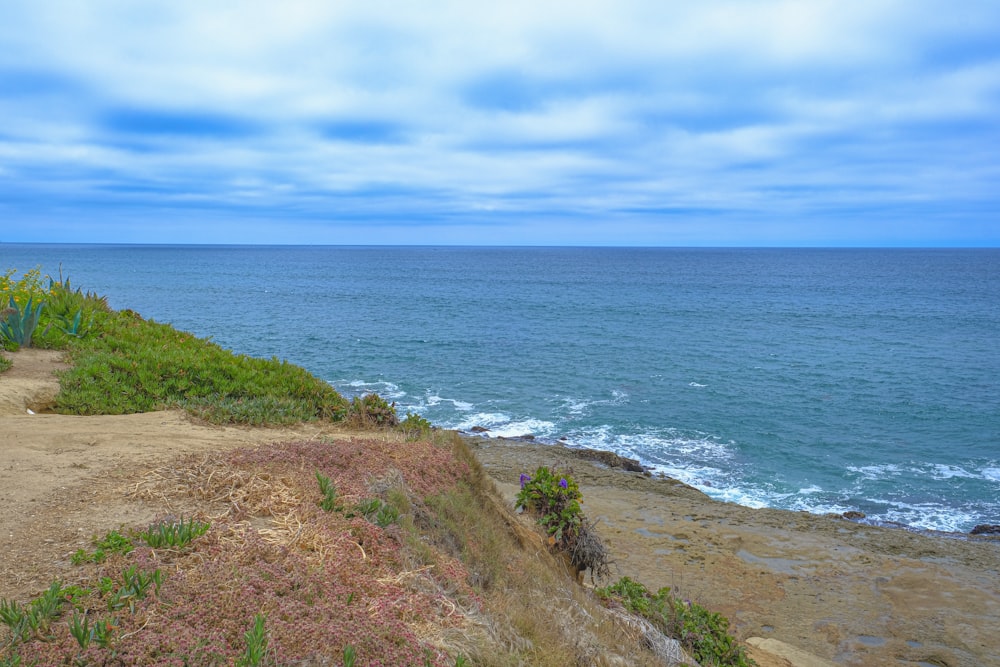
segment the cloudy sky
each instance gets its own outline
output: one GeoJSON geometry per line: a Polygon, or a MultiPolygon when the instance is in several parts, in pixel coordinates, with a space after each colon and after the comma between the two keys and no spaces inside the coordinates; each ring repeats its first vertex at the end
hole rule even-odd
{"type": "Polygon", "coordinates": [[[611,245],[1000,245],[1000,2],[899,0],[710,0],[352,1],[325,0],[280,2],[8,0],[0,15],[0,242],[124,242],[611,245]]]}

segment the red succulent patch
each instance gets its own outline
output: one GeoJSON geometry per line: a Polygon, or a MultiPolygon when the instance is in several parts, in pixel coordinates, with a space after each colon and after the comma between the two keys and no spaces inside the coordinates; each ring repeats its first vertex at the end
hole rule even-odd
{"type": "Polygon", "coordinates": [[[130,554],[116,554],[95,568],[86,593],[63,605],[62,617],[51,624],[51,635],[0,649],[0,659],[18,654],[25,664],[94,664],[139,665],[231,664],[246,651],[246,635],[258,613],[265,616],[269,656],[277,663],[324,664],[339,660],[348,645],[356,651],[359,665],[455,664],[440,642],[441,631],[468,623],[460,610],[478,604],[463,563],[445,553],[415,567],[397,524],[382,528],[359,515],[320,509],[316,471],[331,478],[346,506],[393,488],[417,506],[429,495],[445,492],[468,472],[448,450],[427,442],[392,443],[373,439],[330,443],[314,442],[285,443],[186,460],[180,465],[152,473],[134,492],[151,498],[187,496],[216,514],[198,517],[211,522],[209,531],[182,549],[153,549],[139,544],[130,554]],[[160,589],[119,610],[108,609],[120,571],[133,565],[141,572],[161,571],[164,580],[160,589]],[[113,622],[107,647],[92,641],[84,647],[69,632],[70,617],[90,623],[113,622]]]}

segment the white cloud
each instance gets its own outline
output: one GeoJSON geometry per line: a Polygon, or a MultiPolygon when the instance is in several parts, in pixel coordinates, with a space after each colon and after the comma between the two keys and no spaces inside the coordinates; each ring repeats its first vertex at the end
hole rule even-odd
{"type": "MultiPolygon", "coordinates": [[[[213,4],[192,1],[71,3],[40,0],[10,8],[0,29],[0,92],[0,166],[0,172],[20,190],[66,197],[66,211],[81,201],[156,208],[161,201],[201,202],[223,217],[226,205],[258,206],[261,216],[321,216],[333,208],[355,216],[391,216],[411,209],[428,219],[436,214],[529,212],[538,219],[578,211],[599,219],[626,211],[706,207],[720,213],[786,214],[791,199],[801,216],[839,206],[872,207],[872,225],[894,202],[931,198],[938,208],[995,209],[997,160],[989,149],[1000,137],[1000,8],[985,4],[877,0],[850,4],[825,0],[738,0],[691,3],[598,0],[489,3],[312,2],[213,4]]],[[[678,224],[651,214],[641,225],[678,224]]]]}

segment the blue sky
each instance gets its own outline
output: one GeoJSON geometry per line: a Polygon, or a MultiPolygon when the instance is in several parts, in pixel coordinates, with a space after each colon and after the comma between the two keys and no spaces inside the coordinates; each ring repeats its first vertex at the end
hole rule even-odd
{"type": "Polygon", "coordinates": [[[13,0],[4,4],[0,26],[0,242],[306,243],[337,244],[718,245],[1000,245],[1000,3],[989,1],[588,1],[304,1],[270,2],[13,0]]]}

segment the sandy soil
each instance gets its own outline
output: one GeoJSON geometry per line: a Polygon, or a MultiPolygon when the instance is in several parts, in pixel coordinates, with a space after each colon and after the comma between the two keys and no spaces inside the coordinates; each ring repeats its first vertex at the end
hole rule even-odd
{"type": "MultiPolygon", "coordinates": [[[[859,525],[842,519],[771,510],[753,510],[713,501],[680,483],[602,467],[561,448],[487,438],[473,438],[475,452],[511,501],[516,493],[518,475],[545,464],[572,468],[583,490],[585,513],[594,519],[621,572],[655,589],[666,586],[730,617],[738,635],[761,647],[753,651],[762,667],[819,667],[832,664],[859,666],[964,667],[1000,665],[1000,541],[952,539],[859,525]]],[[[23,600],[43,590],[55,578],[71,573],[69,555],[111,529],[148,522],[165,510],[159,503],[132,498],[128,492],[145,475],[183,454],[271,442],[335,435],[307,425],[287,430],[205,426],[176,411],[108,417],[75,417],[46,413],[59,387],[53,373],[63,366],[57,353],[26,349],[14,355],[14,368],[0,375],[0,535],[5,544],[0,562],[0,597],[23,600]]]]}
{"type": "Polygon", "coordinates": [[[153,520],[166,509],[158,504],[130,499],[128,492],[142,476],[184,454],[279,441],[306,440],[322,435],[318,429],[307,425],[292,429],[221,427],[196,423],[179,410],[120,416],[82,417],[48,413],[59,386],[54,372],[65,367],[58,352],[29,349],[8,356],[14,359],[14,367],[0,375],[0,515],[0,539],[4,540],[0,563],[0,597],[24,599],[48,587],[52,580],[71,572],[69,558],[78,548],[92,548],[91,538],[124,525],[138,525],[153,520]]]}

